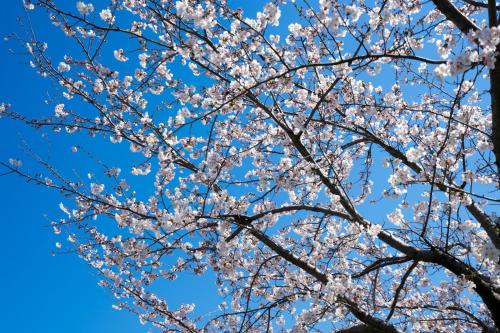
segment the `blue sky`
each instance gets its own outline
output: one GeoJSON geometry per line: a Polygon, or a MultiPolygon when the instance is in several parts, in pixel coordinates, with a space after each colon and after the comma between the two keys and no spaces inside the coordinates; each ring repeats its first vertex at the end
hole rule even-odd
{"type": "MultiPolygon", "coordinates": [[[[62,200],[59,194],[25,182],[14,176],[0,177],[0,205],[2,212],[1,222],[0,247],[3,259],[0,277],[0,311],[1,315],[0,332],[19,333],[35,332],[68,333],[84,333],[147,332],[146,327],[142,326],[134,315],[126,312],[113,310],[111,306],[114,300],[110,292],[97,286],[98,278],[86,264],[74,255],[50,255],[57,240],[48,226],[50,221],[49,217],[59,216],[60,212],[56,205],[62,200]]],[[[6,42],[2,40],[0,44],[0,65],[2,72],[0,79],[0,101],[11,103],[16,110],[25,114],[34,114],[42,110],[46,112],[51,107],[44,104],[47,92],[54,88],[50,82],[41,78],[26,64],[26,57],[9,53],[9,48],[20,48],[13,42],[6,42]]],[[[0,151],[0,160],[18,156],[24,139],[34,151],[47,151],[47,145],[41,138],[40,132],[30,130],[3,117],[0,121],[0,130],[2,141],[0,151]]],[[[22,31],[16,18],[22,14],[21,1],[10,0],[3,2],[0,14],[0,33],[3,37],[9,33],[22,31]]],[[[51,25],[45,20],[46,27],[51,25]]]]}

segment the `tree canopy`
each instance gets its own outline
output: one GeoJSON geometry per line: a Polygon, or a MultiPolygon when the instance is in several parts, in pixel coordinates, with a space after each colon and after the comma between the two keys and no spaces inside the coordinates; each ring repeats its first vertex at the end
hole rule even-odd
{"type": "Polygon", "coordinates": [[[38,0],[25,3],[27,17],[46,13],[52,25],[61,30],[66,46],[50,45],[36,36],[40,26],[27,24],[25,35],[14,37],[25,46],[32,67],[41,75],[57,83],[51,113],[31,119],[13,105],[1,104],[0,113],[62,139],[75,134],[81,142],[72,151],[90,156],[116,151],[120,158],[97,157],[94,169],[68,159],[74,174],[37,157],[45,172],[36,172],[16,158],[0,164],[11,173],[62,192],[61,217],[53,221],[53,232],[65,234],[68,240],[56,247],[73,249],[101,275],[100,284],[111,289],[117,299],[116,307],[136,313],[142,321],[163,332],[498,332],[500,328],[500,219],[497,215],[500,156],[500,31],[497,1],[405,0],[344,1],[328,0],[237,1],[217,0],[119,0],[95,2],[38,0]],[[175,307],[163,291],[174,280],[194,274],[199,281],[189,288],[213,288],[219,295],[208,300],[212,310],[202,313],[190,302],[175,307]]]}

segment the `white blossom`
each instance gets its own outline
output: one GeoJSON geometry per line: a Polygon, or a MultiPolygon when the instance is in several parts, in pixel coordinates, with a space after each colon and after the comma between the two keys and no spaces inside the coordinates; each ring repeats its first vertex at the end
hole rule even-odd
{"type": "Polygon", "coordinates": [[[388,220],[393,224],[398,227],[403,227],[405,222],[404,216],[402,213],[401,209],[397,208],[396,207],[395,211],[387,215],[388,220]]]}
{"type": "Polygon", "coordinates": [[[15,167],[21,167],[22,165],[22,161],[18,159],[10,158],[9,159],[9,164],[15,167]]]}
{"type": "Polygon", "coordinates": [[[70,71],[71,68],[70,65],[64,62],[60,62],[58,66],[59,67],[57,67],[60,72],[66,72],[70,71]]]}
{"type": "Polygon", "coordinates": [[[92,194],[97,196],[97,195],[101,194],[101,193],[104,189],[104,185],[102,184],[92,183],[90,184],[91,188],[91,192],[92,194]]]}
{"type": "Polygon", "coordinates": [[[114,54],[115,59],[121,62],[125,62],[128,61],[128,57],[125,56],[123,49],[117,49],[119,50],[114,50],[113,54],[114,54]]]}
{"type": "Polygon", "coordinates": [[[85,3],[81,1],[78,1],[76,4],[77,9],[80,15],[84,16],[89,14],[93,12],[94,11],[94,7],[92,3],[85,3]]]}
{"type": "Polygon", "coordinates": [[[113,24],[115,20],[115,18],[113,14],[110,9],[103,9],[99,14],[100,18],[105,22],[111,24],[113,24]]]}
{"type": "Polygon", "coordinates": [[[64,117],[68,115],[69,114],[65,108],[65,104],[61,104],[63,103],[56,105],[54,110],[55,112],[56,117],[64,117]]]}

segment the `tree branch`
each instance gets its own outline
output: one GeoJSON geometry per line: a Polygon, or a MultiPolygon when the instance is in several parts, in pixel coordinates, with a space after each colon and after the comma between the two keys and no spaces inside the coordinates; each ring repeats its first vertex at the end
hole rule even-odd
{"type": "Polygon", "coordinates": [[[470,20],[457,8],[448,0],[431,0],[436,6],[439,11],[449,20],[452,22],[465,34],[469,33],[470,31],[474,31],[479,30],[479,27],[470,20]]]}

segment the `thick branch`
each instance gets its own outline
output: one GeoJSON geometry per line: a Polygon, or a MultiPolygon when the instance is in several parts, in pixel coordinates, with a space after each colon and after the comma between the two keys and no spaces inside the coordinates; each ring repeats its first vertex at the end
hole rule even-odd
{"type": "MultiPolygon", "coordinates": [[[[462,0],[466,3],[473,6],[484,8],[488,8],[488,4],[472,0],[462,0]]],[[[500,6],[496,6],[496,9],[500,10],[500,6]]],[[[492,0],[494,1],[496,0],[492,0]]]]}
{"type": "MultiPolygon", "coordinates": [[[[289,206],[285,206],[273,209],[260,213],[248,218],[247,222],[249,223],[253,221],[261,218],[267,215],[298,211],[302,210],[322,213],[326,215],[330,215],[340,217],[344,219],[349,219],[349,216],[343,213],[320,207],[316,206],[300,205],[291,205],[289,206]]],[[[229,236],[226,238],[226,242],[228,242],[235,238],[244,228],[240,226],[229,236]]],[[[220,216],[223,217],[235,217],[234,215],[232,216],[220,216]]]]}
{"type": "Polygon", "coordinates": [[[452,22],[465,34],[469,33],[470,31],[474,31],[479,30],[479,27],[470,20],[457,8],[448,0],[432,0],[438,9],[446,18],[452,22]]]}
{"type": "Polygon", "coordinates": [[[357,325],[348,328],[336,331],[336,333],[376,333],[377,331],[366,325],[357,325]]]}
{"type": "Polygon", "coordinates": [[[448,254],[437,249],[425,250],[420,250],[410,246],[395,238],[383,230],[378,236],[380,240],[415,260],[437,264],[447,269],[452,272],[457,276],[462,276],[469,281],[473,282],[475,285],[474,289],[483,301],[492,314],[492,318],[497,328],[500,328],[500,301],[499,296],[495,291],[494,286],[489,282],[487,278],[483,276],[473,268],[460,261],[448,254]]]}
{"type": "MultiPolygon", "coordinates": [[[[500,172],[500,59],[499,61],[500,53],[500,45],[496,45],[496,51],[497,57],[493,69],[490,70],[490,94],[491,98],[492,120],[492,135],[493,149],[496,161],[497,173],[500,172]]],[[[496,0],[488,0],[488,7],[489,27],[495,27],[498,23],[496,5],[496,0]]]]}
{"type": "MultiPolygon", "coordinates": [[[[321,272],[303,260],[295,256],[289,251],[285,249],[259,230],[253,228],[249,228],[249,232],[260,241],[271,249],[282,258],[297,267],[314,277],[320,282],[325,285],[328,283],[328,279],[327,275],[321,272]]],[[[383,333],[381,332],[396,333],[400,332],[395,327],[385,322],[366,313],[361,309],[360,309],[356,303],[344,297],[339,297],[340,301],[345,304],[352,314],[362,322],[371,328],[372,328],[372,332],[383,333]]],[[[248,227],[246,218],[242,221],[235,219],[236,223],[244,227],[248,227]]]]}
{"type": "MultiPolygon", "coordinates": [[[[492,115],[492,132],[493,150],[496,161],[497,172],[500,171],[500,97],[500,61],[496,60],[494,69],[490,70],[490,87],[492,115]]],[[[448,0],[433,0],[433,2],[443,15],[452,22],[465,34],[470,33],[468,32],[479,30],[479,28],[448,0]]],[[[488,7],[489,25],[492,27],[497,25],[496,8],[496,0],[488,0],[488,7]]],[[[497,53],[500,53],[500,46],[497,46],[497,53]]]]}
{"type": "MultiPolygon", "coordinates": [[[[485,231],[496,248],[500,250],[500,230],[498,225],[483,211],[478,207],[476,203],[472,202],[465,207],[471,215],[477,220],[485,231]]],[[[368,140],[380,146],[388,153],[399,160],[413,171],[418,174],[422,173],[422,168],[415,163],[409,161],[405,154],[389,145],[372,134],[370,133],[364,133],[368,138],[368,140]]],[[[440,190],[446,193],[449,191],[444,184],[438,183],[437,186],[440,190]]],[[[500,161],[498,158],[496,162],[500,161]]],[[[500,87],[496,88],[500,90],[500,87]]],[[[499,125],[498,124],[500,130],[500,123],[499,125]]],[[[498,147],[500,147],[499,143],[498,147]]]]}

